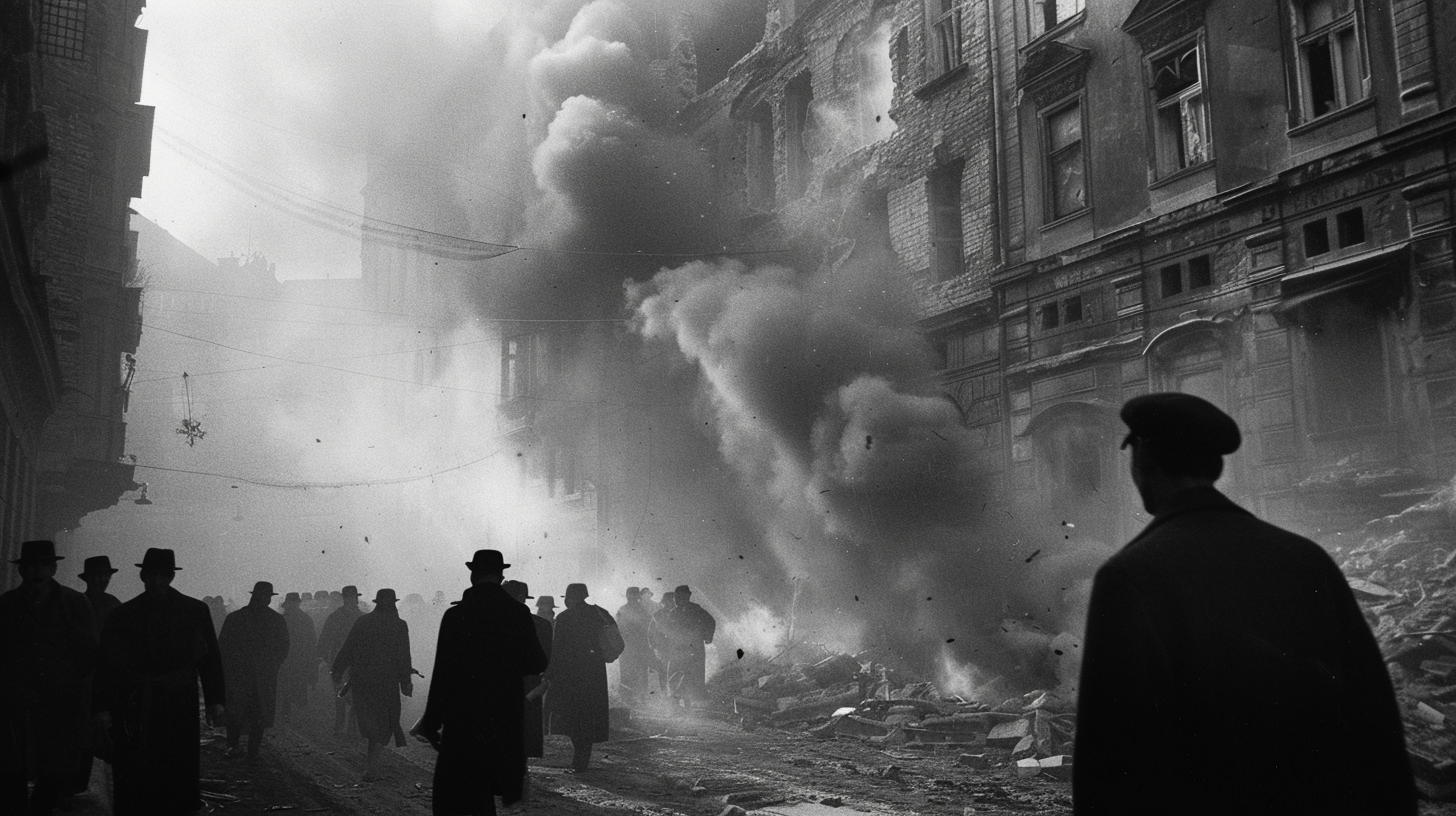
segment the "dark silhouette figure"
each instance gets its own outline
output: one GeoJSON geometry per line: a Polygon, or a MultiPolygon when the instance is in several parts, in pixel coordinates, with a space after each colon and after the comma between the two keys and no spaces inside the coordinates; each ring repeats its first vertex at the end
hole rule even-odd
{"type": "MultiPolygon", "coordinates": [[[[360,594],[356,586],[350,585],[344,587],[338,598],[330,594],[330,600],[342,604],[328,614],[318,637],[318,653],[325,667],[331,667],[356,621],[364,614],[358,603],[360,594]]],[[[334,712],[333,733],[338,736],[345,732],[347,726],[352,733],[354,729],[353,713],[349,710],[348,695],[339,694],[341,682],[336,681],[334,691],[334,712]]]]}
{"type": "MultiPolygon", "coordinates": [[[[524,718],[525,726],[524,737],[526,757],[544,758],[545,721],[543,704],[547,686],[542,672],[525,675],[524,684],[526,699],[524,718]]],[[[539,644],[549,663],[553,634],[553,624],[532,613],[530,617],[539,644]]],[[[510,597],[523,605],[531,598],[528,585],[522,581],[503,581],[501,586],[510,597]]]]}
{"type": "Polygon", "coordinates": [[[551,733],[569,737],[573,745],[572,769],[577,772],[587,771],[593,744],[609,740],[609,703],[605,659],[601,650],[601,629],[615,623],[607,611],[586,602],[588,592],[585,584],[573,583],[568,586],[564,599],[566,608],[555,620],[553,636],[552,661],[547,673],[551,714],[551,733]]]}
{"type": "Polygon", "coordinates": [[[431,686],[424,715],[410,732],[440,750],[434,774],[433,813],[442,816],[494,814],[496,794],[509,806],[522,798],[525,780],[523,677],[542,672],[548,664],[527,608],[502,590],[503,571],[509,567],[496,550],[478,550],[470,562],[471,584],[458,604],[445,611],[441,624],[431,686]]]}
{"type": "Polygon", "coordinates": [[[279,701],[281,710],[280,714],[283,722],[291,722],[295,712],[307,708],[309,692],[317,684],[317,637],[313,618],[301,608],[300,593],[288,592],[282,605],[282,615],[287,627],[290,648],[280,673],[279,701]]]}
{"type": "Polygon", "coordinates": [[[673,619],[676,608],[676,592],[669,591],[664,593],[660,608],[652,616],[649,626],[649,644],[655,655],[655,667],[658,673],[658,689],[674,698],[682,679],[682,638],[673,619]]]}
{"type": "Polygon", "coordinates": [[[691,600],[691,590],[687,585],[680,585],[674,591],[676,606],[671,615],[671,628],[676,635],[679,646],[677,650],[682,678],[677,695],[689,706],[702,703],[706,700],[705,646],[712,643],[716,628],[716,619],[702,607],[691,600]]]}
{"type": "Polygon", "coordinates": [[[98,721],[109,736],[113,749],[114,812],[118,816],[167,816],[190,813],[200,808],[199,781],[200,772],[199,681],[211,725],[224,721],[224,672],[207,605],[170,587],[177,569],[172,549],[148,549],[140,566],[144,592],[113,611],[102,634],[100,670],[97,677],[98,721]]]}
{"type": "Polygon", "coordinates": [[[404,733],[400,723],[401,704],[400,695],[411,696],[413,689],[411,677],[413,672],[407,623],[399,617],[394,589],[384,588],[377,591],[373,611],[358,617],[334,660],[331,671],[334,684],[342,687],[344,675],[348,674],[347,693],[350,697],[360,733],[368,741],[364,779],[372,779],[380,751],[393,736],[398,747],[404,746],[404,733]]]}
{"type": "Polygon", "coordinates": [[[536,604],[536,615],[550,623],[554,623],[556,616],[556,603],[553,595],[545,595],[538,598],[536,604]]]}
{"type": "Polygon", "coordinates": [[[204,596],[201,600],[206,604],[209,611],[213,626],[215,631],[220,631],[223,624],[226,618],[229,613],[224,599],[220,596],[204,596]]]}
{"type": "MultiPolygon", "coordinates": [[[[112,577],[118,570],[112,567],[108,556],[100,555],[85,559],[83,569],[79,576],[87,586],[84,595],[91,607],[93,616],[93,633],[99,644],[100,635],[111,612],[121,605],[121,601],[107,591],[112,577]]],[[[77,775],[72,787],[77,791],[85,791],[89,787],[94,758],[105,758],[97,752],[95,728],[90,726],[88,717],[88,725],[79,735],[83,743],[82,755],[78,760],[77,775]]],[[[90,708],[94,697],[93,677],[88,677],[85,693],[90,708]]]]}
{"type": "Polygon", "coordinates": [[[284,616],[268,607],[275,593],[271,583],[259,581],[252,590],[249,604],[227,616],[218,638],[229,701],[227,712],[227,756],[237,756],[242,731],[248,733],[247,755],[250,760],[258,757],[264,731],[274,724],[279,671],[290,652],[290,640],[284,616]]]}
{"type": "Polygon", "coordinates": [[[1232,419],[1203,399],[1184,394],[1152,394],[1128,401],[1120,414],[1130,430],[1132,479],[1152,519],[1146,528],[1098,571],[1094,582],[1084,649],[1074,770],[1074,810],[1081,816],[1156,814],[1415,814],[1414,786],[1403,743],[1402,722],[1380,652],[1344,577],[1329,555],[1315,543],[1257,519],[1212,487],[1222,472],[1223,457],[1239,448],[1240,434],[1232,419]]]}
{"type": "Polygon", "coordinates": [[[648,684],[649,672],[655,661],[649,641],[650,613],[641,599],[641,588],[629,587],[626,592],[626,603],[617,610],[616,619],[625,647],[620,659],[619,685],[621,697],[632,702],[643,701],[650,690],[648,684]]]}
{"type": "Polygon", "coordinates": [[[5,662],[0,670],[0,800],[0,812],[51,814],[59,798],[73,792],[79,763],[90,755],[90,742],[82,737],[89,725],[88,680],[95,666],[96,644],[91,607],[83,595],[54,581],[59,558],[51,541],[23,541],[19,558],[12,561],[19,569],[22,585],[0,596],[0,654],[5,662]],[[35,779],[27,808],[27,777],[35,779]]]}

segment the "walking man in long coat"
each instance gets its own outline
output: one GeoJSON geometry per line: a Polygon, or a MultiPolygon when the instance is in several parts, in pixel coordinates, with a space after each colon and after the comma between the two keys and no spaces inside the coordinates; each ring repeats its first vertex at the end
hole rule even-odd
{"type": "MultiPolygon", "coordinates": [[[[526,757],[544,758],[544,745],[545,725],[543,704],[547,687],[543,672],[525,675],[523,685],[525,693],[525,723],[524,740],[526,757]]],[[[534,626],[536,636],[549,663],[553,633],[553,627],[550,622],[534,614],[529,617],[534,626]]],[[[523,605],[531,598],[528,585],[521,581],[507,580],[501,586],[510,597],[523,605]]]]}
{"type": "Polygon", "coordinates": [[[280,674],[280,695],[281,719],[286,723],[291,721],[294,712],[307,706],[309,691],[317,682],[317,639],[313,618],[301,609],[301,598],[298,592],[288,592],[282,605],[282,615],[287,627],[290,648],[280,674]]]}
{"type": "MultiPolygon", "coordinates": [[[[91,606],[93,617],[93,632],[98,643],[106,622],[113,611],[120,606],[121,601],[107,591],[112,577],[118,570],[112,566],[108,556],[98,555],[85,559],[80,577],[87,587],[83,595],[91,606]]],[[[77,775],[72,788],[77,791],[86,791],[89,786],[94,759],[98,757],[95,728],[90,724],[92,717],[88,716],[88,726],[81,731],[80,736],[84,746],[81,756],[78,760],[77,775]]],[[[85,694],[90,708],[94,700],[93,678],[88,678],[85,694]]]]}
{"type": "Polygon", "coordinates": [[[626,591],[626,603],[617,610],[616,619],[625,647],[620,659],[619,685],[622,696],[629,701],[638,702],[644,701],[648,692],[648,676],[655,660],[648,639],[651,620],[647,607],[641,601],[641,588],[629,587],[626,591]]]}
{"type": "Polygon", "coordinates": [[[712,643],[716,628],[716,619],[701,606],[691,600],[691,590],[686,584],[675,588],[676,608],[672,615],[672,621],[679,644],[679,663],[683,675],[678,694],[688,706],[701,703],[706,699],[705,646],[712,643]]]}
{"type": "Polygon", "coordinates": [[[537,639],[529,611],[500,588],[507,565],[497,550],[478,550],[469,563],[471,585],[458,604],[443,613],[430,691],[424,715],[410,732],[439,749],[434,776],[433,813],[437,816],[481,816],[495,813],[495,794],[508,806],[521,799],[525,777],[523,677],[546,670],[548,660],[537,639]]]}
{"type": "Polygon", "coordinates": [[[1082,667],[1073,784],[1074,812],[1080,816],[1149,816],[1168,813],[1309,816],[1329,814],[1416,814],[1415,789],[1403,742],[1402,721],[1381,654],[1343,574],[1321,546],[1255,518],[1215,489],[1226,456],[1241,444],[1237,424],[1211,403],[1187,394],[1151,394],[1128,401],[1120,413],[1130,432],[1132,479],[1152,519],[1142,533],[1099,569],[1092,589],[1082,667]]]}
{"type": "Polygon", "coordinates": [[[609,702],[605,659],[601,651],[601,629],[616,624],[607,611],[587,602],[588,590],[583,582],[568,585],[564,598],[565,607],[554,623],[552,661],[547,673],[552,721],[550,733],[568,736],[573,744],[573,771],[582,772],[588,770],[593,744],[609,740],[609,702]]]}
{"type": "Polygon", "coordinates": [[[652,616],[649,626],[649,643],[656,656],[655,666],[657,670],[659,691],[667,695],[669,700],[675,699],[682,680],[682,638],[675,619],[676,607],[676,596],[674,591],[666,591],[663,596],[659,610],[652,616]]]}
{"type": "Polygon", "coordinates": [[[58,561],[53,541],[23,541],[19,558],[14,560],[23,581],[20,586],[0,596],[0,653],[4,662],[0,675],[0,812],[51,814],[59,797],[72,792],[80,758],[89,756],[90,742],[82,737],[89,728],[90,702],[86,694],[95,662],[96,646],[91,608],[83,595],[54,581],[58,561]],[[27,811],[27,776],[36,780],[27,811]]]}
{"type": "MultiPolygon", "coordinates": [[[[318,651],[325,667],[331,667],[356,621],[364,614],[358,603],[360,593],[355,585],[347,585],[341,592],[342,605],[332,611],[325,620],[318,638],[318,651]]],[[[336,684],[334,699],[334,711],[333,734],[342,735],[347,727],[353,732],[353,723],[347,695],[338,694],[339,689],[336,684]]]]}
{"type": "Polygon", "coordinates": [[[147,550],[140,567],[144,592],[113,611],[101,638],[97,718],[113,744],[114,815],[119,816],[171,816],[191,813],[200,807],[200,771],[199,680],[209,723],[220,724],[225,717],[223,668],[208,606],[170,587],[177,570],[174,550],[154,548],[147,550]]]}
{"type": "Polygon", "coordinates": [[[411,696],[413,689],[411,677],[413,672],[407,623],[398,616],[396,592],[389,587],[377,591],[372,612],[359,616],[334,660],[331,671],[334,684],[341,687],[346,672],[348,676],[348,690],[360,732],[367,742],[365,780],[373,779],[379,753],[393,736],[398,747],[404,746],[404,733],[399,721],[401,712],[400,695],[411,696]]]}
{"type": "Polygon", "coordinates": [[[252,761],[258,757],[264,731],[273,724],[275,716],[279,670],[290,652],[290,638],[283,616],[269,607],[275,593],[271,582],[261,581],[255,584],[248,605],[228,615],[218,637],[229,701],[227,713],[227,756],[234,757],[238,755],[241,732],[248,731],[247,757],[252,761]]]}

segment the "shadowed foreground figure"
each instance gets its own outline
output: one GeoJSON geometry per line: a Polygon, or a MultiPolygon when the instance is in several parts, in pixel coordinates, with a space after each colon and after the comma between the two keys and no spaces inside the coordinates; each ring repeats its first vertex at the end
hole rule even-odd
{"type": "Polygon", "coordinates": [[[566,609],[557,616],[554,627],[551,665],[547,671],[551,717],[550,733],[569,737],[573,745],[573,771],[582,772],[588,770],[593,744],[609,740],[609,700],[605,659],[601,650],[601,629],[616,624],[608,612],[587,602],[588,592],[585,584],[573,583],[568,586],[564,598],[566,609]]]}
{"type": "Polygon", "coordinates": [[[399,722],[401,711],[400,695],[411,696],[413,688],[408,625],[398,616],[396,595],[394,589],[384,588],[377,591],[373,611],[359,617],[350,631],[332,666],[332,679],[338,686],[348,671],[348,690],[360,733],[368,741],[364,779],[372,779],[379,752],[393,736],[398,747],[404,747],[404,734],[399,722]]]}
{"type": "Polygon", "coordinates": [[[291,650],[288,630],[282,615],[269,608],[274,592],[271,582],[257,582],[251,593],[248,605],[228,615],[218,637],[228,695],[227,724],[228,756],[236,756],[242,731],[248,731],[247,757],[252,760],[258,757],[264,731],[274,723],[276,707],[279,670],[291,650]]]}
{"type": "MultiPolygon", "coordinates": [[[[525,726],[524,737],[525,753],[527,757],[544,758],[545,725],[543,704],[547,688],[543,673],[525,674],[523,685],[525,693],[525,726]]],[[[553,630],[552,623],[532,613],[530,619],[534,626],[537,639],[549,663],[553,630]]],[[[531,598],[528,585],[519,581],[504,581],[501,586],[510,597],[523,605],[531,598]]]]}
{"type": "Polygon", "coordinates": [[[648,674],[655,661],[648,639],[651,616],[641,599],[641,587],[629,587],[626,591],[626,603],[618,609],[615,616],[625,645],[619,664],[620,673],[619,690],[623,698],[634,703],[644,702],[648,692],[648,674]]]}
{"type": "MultiPolygon", "coordinates": [[[[80,577],[86,585],[84,596],[92,608],[94,637],[98,641],[111,612],[121,605],[121,601],[107,591],[112,576],[119,571],[112,567],[108,555],[86,557],[80,577]]],[[[88,715],[88,724],[79,735],[85,747],[78,761],[77,775],[72,787],[75,791],[86,791],[89,786],[93,765],[93,758],[108,759],[97,752],[95,728],[90,725],[92,717],[88,715]]],[[[92,707],[95,695],[92,679],[88,678],[85,691],[88,709],[92,707]]]]}
{"type": "Polygon", "coordinates": [[[522,798],[525,775],[523,676],[542,672],[548,665],[528,609],[501,588],[505,564],[498,550],[479,550],[468,564],[472,584],[459,603],[447,610],[442,617],[430,690],[424,714],[410,733],[430,743],[439,751],[433,781],[432,805],[435,816],[478,816],[495,813],[495,795],[509,806],[522,798]]]}
{"type": "Polygon", "coordinates": [[[309,691],[317,683],[317,639],[313,619],[301,609],[301,598],[298,592],[288,592],[282,605],[282,615],[287,627],[290,648],[279,677],[279,699],[282,722],[290,722],[295,712],[307,707],[309,691]]]}
{"type": "Polygon", "coordinates": [[[1152,519],[1145,530],[1097,571],[1088,616],[1080,690],[1074,776],[1074,812],[1080,816],[1137,816],[1145,814],[1393,815],[1416,813],[1414,786],[1403,744],[1402,723],[1380,652],[1342,573],[1322,547],[1254,517],[1214,489],[1225,456],[1239,448],[1240,434],[1233,420],[1207,401],[1185,394],[1153,394],[1130,400],[1121,411],[1130,432],[1132,478],[1152,519]]]}
{"type": "Polygon", "coordinates": [[[674,592],[676,605],[672,615],[672,627],[679,641],[678,655],[682,678],[678,693],[685,705],[702,704],[706,699],[706,645],[712,643],[716,628],[716,619],[702,607],[691,600],[692,594],[689,586],[679,585],[674,592]]]}
{"type": "MultiPolygon", "coordinates": [[[[321,629],[317,642],[319,655],[326,669],[332,665],[356,621],[364,614],[358,603],[360,594],[356,586],[350,585],[344,587],[340,596],[341,606],[329,613],[321,629]]],[[[334,711],[333,734],[338,735],[345,733],[346,726],[352,733],[353,723],[347,695],[339,695],[337,679],[334,697],[334,711]]]]}
{"type": "Polygon", "coordinates": [[[83,757],[89,762],[91,743],[87,738],[90,701],[86,695],[97,652],[91,607],[83,595],[54,581],[58,561],[52,541],[23,541],[20,557],[13,561],[22,576],[22,585],[0,596],[0,760],[0,813],[51,814],[60,796],[74,792],[78,766],[83,757]],[[36,781],[27,806],[28,775],[36,781]]]}
{"type": "Polygon", "coordinates": [[[218,724],[224,719],[224,679],[221,658],[207,605],[170,587],[176,571],[174,551],[169,549],[149,548],[140,566],[144,592],[113,611],[100,640],[101,661],[97,679],[98,720],[113,746],[115,816],[167,816],[190,813],[200,808],[199,780],[200,772],[199,680],[206,703],[209,723],[218,724]]]}

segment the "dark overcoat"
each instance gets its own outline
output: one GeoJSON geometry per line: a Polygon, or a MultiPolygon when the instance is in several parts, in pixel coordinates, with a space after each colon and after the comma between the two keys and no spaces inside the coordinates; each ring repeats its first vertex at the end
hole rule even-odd
{"type": "Polygon", "coordinates": [[[218,637],[228,694],[227,719],[232,727],[248,727],[254,724],[271,728],[275,718],[279,672],[290,651],[290,639],[286,623],[282,615],[266,606],[255,606],[251,604],[227,615],[218,637]]]}
{"type": "Polygon", "coordinates": [[[615,616],[625,647],[619,659],[620,683],[626,693],[633,696],[644,696],[648,693],[647,683],[649,670],[654,666],[655,660],[649,641],[650,614],[645,606],[638,600],[620,606],[615,616]]]}
{"type": "Polygon", "coordinates": [[[691,697],[699,696],[704,691],[706,680],[705,669],[706,653],[705,646],[713,640],[716,628],[716,619],[696,602],[679,600],[676,607],[671,613],[672,627],[680,641],[679,661],[683,675],[681,686],[683,692],[691,697]]]}
{"type": "MultiPolygon", "coordinates": [[[[545,694],[525,702],[525,734],[526,757],[544,758],[545,714],[545,694]]],[[[531,613],[530,618],[535,630],[536,637],[549,664],[553,635],[553,623],[531,613]]],[[[527,693],[539,686],[545,674],[539,672],[526,675],[523,684],[527,693]]]]}
{"type": "Polygon", "coordinates": [[[609,740],[609,709],[606,664],[600,649],[600,629],[615,622],[606,610],[589,603],[574,607],[569,607],[558,614],[554,626],[551,664],[547,671],[551,716],[550,733],[571,737],[575,741],[596,743],[609,740]]]}
{"type": "Polygon", "coordinates": [[[445,612],[441,623],[430,690],[421,726],[427,732],[443,732],[434,775],[433,812],[438,815],[495,813],[493,796],[499,794],[508,802],[519,800],[525,772],[523,677],[545,670],[548,659],[538,640],[530,611],[495,584],[483,583],[466,590],[461,601],[445,612]]]}
{"type": "Polygon", "coordinates": [[[223,667],[208,605],[168,587],[159,593],[146,592],[120,605],[111,615],[101,639],[97,685],[98,707],[112,716],[114,812],[118,816],[167,816],[192,812],[199,807],[200,745],[199,680],[206,705],[225,704],[223,667]]]}
{"type": "Polygon", "coordinates": [[[1093,586],[1084,650],[1074,764],[1074,809],[1077,816],[1177,814],[1281,814],[1415,814],[1416,804],[1398,709],[1379,650],[1342,573],[1324,550],[1312,542],[1257,519],[1212,488],[1192,488],[1175,495],[1141,534],[1098,570],[1093,586]]]}
{"type": "Polygon", "coordinates": [[[84,592],[83,595],[91,606],[93,614],[93,630],[98,641],[111,612],[121,605],[121,601],[110,593],[103,592],[96,596],[84,592]]]}
{"type": "Polygon", "coordinates": [[[91,705],[89,680],[95,665],[96,645],[91,606],[81,593],[51,581],[44,600],[23,585],[0,596],[0,726],[6,772],[16,771],[59,782],[71,782],[83,758],[88,757],[91,705]]]}
{"type": "Polygon", "coordinates": [[[364,613],[356,603],[347,603],[328,614],[320,631],[317,642],[318,654],[328,665],[332,665],[354,624],[364,613]]]}
{"type": "Polygon", "coordinates": [[[290,646],[287,658],[284,662],[280,674],[280,692],[291,705],[300,706],[307,702],[308,690],[315,684],[318,672],[317,639],[313,618],[296,606],[286,608],[282,613],[287,629],[290,646]]]}
{"type": "Polygon", "coordinates": [[[361,734],[368,740],[385,743],[395,734],[402,733],[399,723],[401,709],[400,694],[410,681],[412,670],[408,626],[399,616],[394,606],[382,605],[359,617],[350,630],[332,665],[332,676],[337,683],[348,672],[349,692],[361,734]]]}

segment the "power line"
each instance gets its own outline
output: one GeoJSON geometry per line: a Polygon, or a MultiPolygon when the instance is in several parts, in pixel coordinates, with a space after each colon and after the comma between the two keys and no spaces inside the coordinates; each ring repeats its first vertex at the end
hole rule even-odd
{"type": "Polygon", "coordinates": [[[135,463],[134,467],[150,470],[220,478],[259,486],[286,489],[332,489],[348,487],[362,487],[401,484],[429,479],[448,473],[464,469],[493,457],[505,448],[499,447],[489,453],[472,460],[426,474],[411,476],[382,479],[324,482],[311,482],[297,481],[289,482],[273,481],[217,472],[175,468],[135,463]]]}

